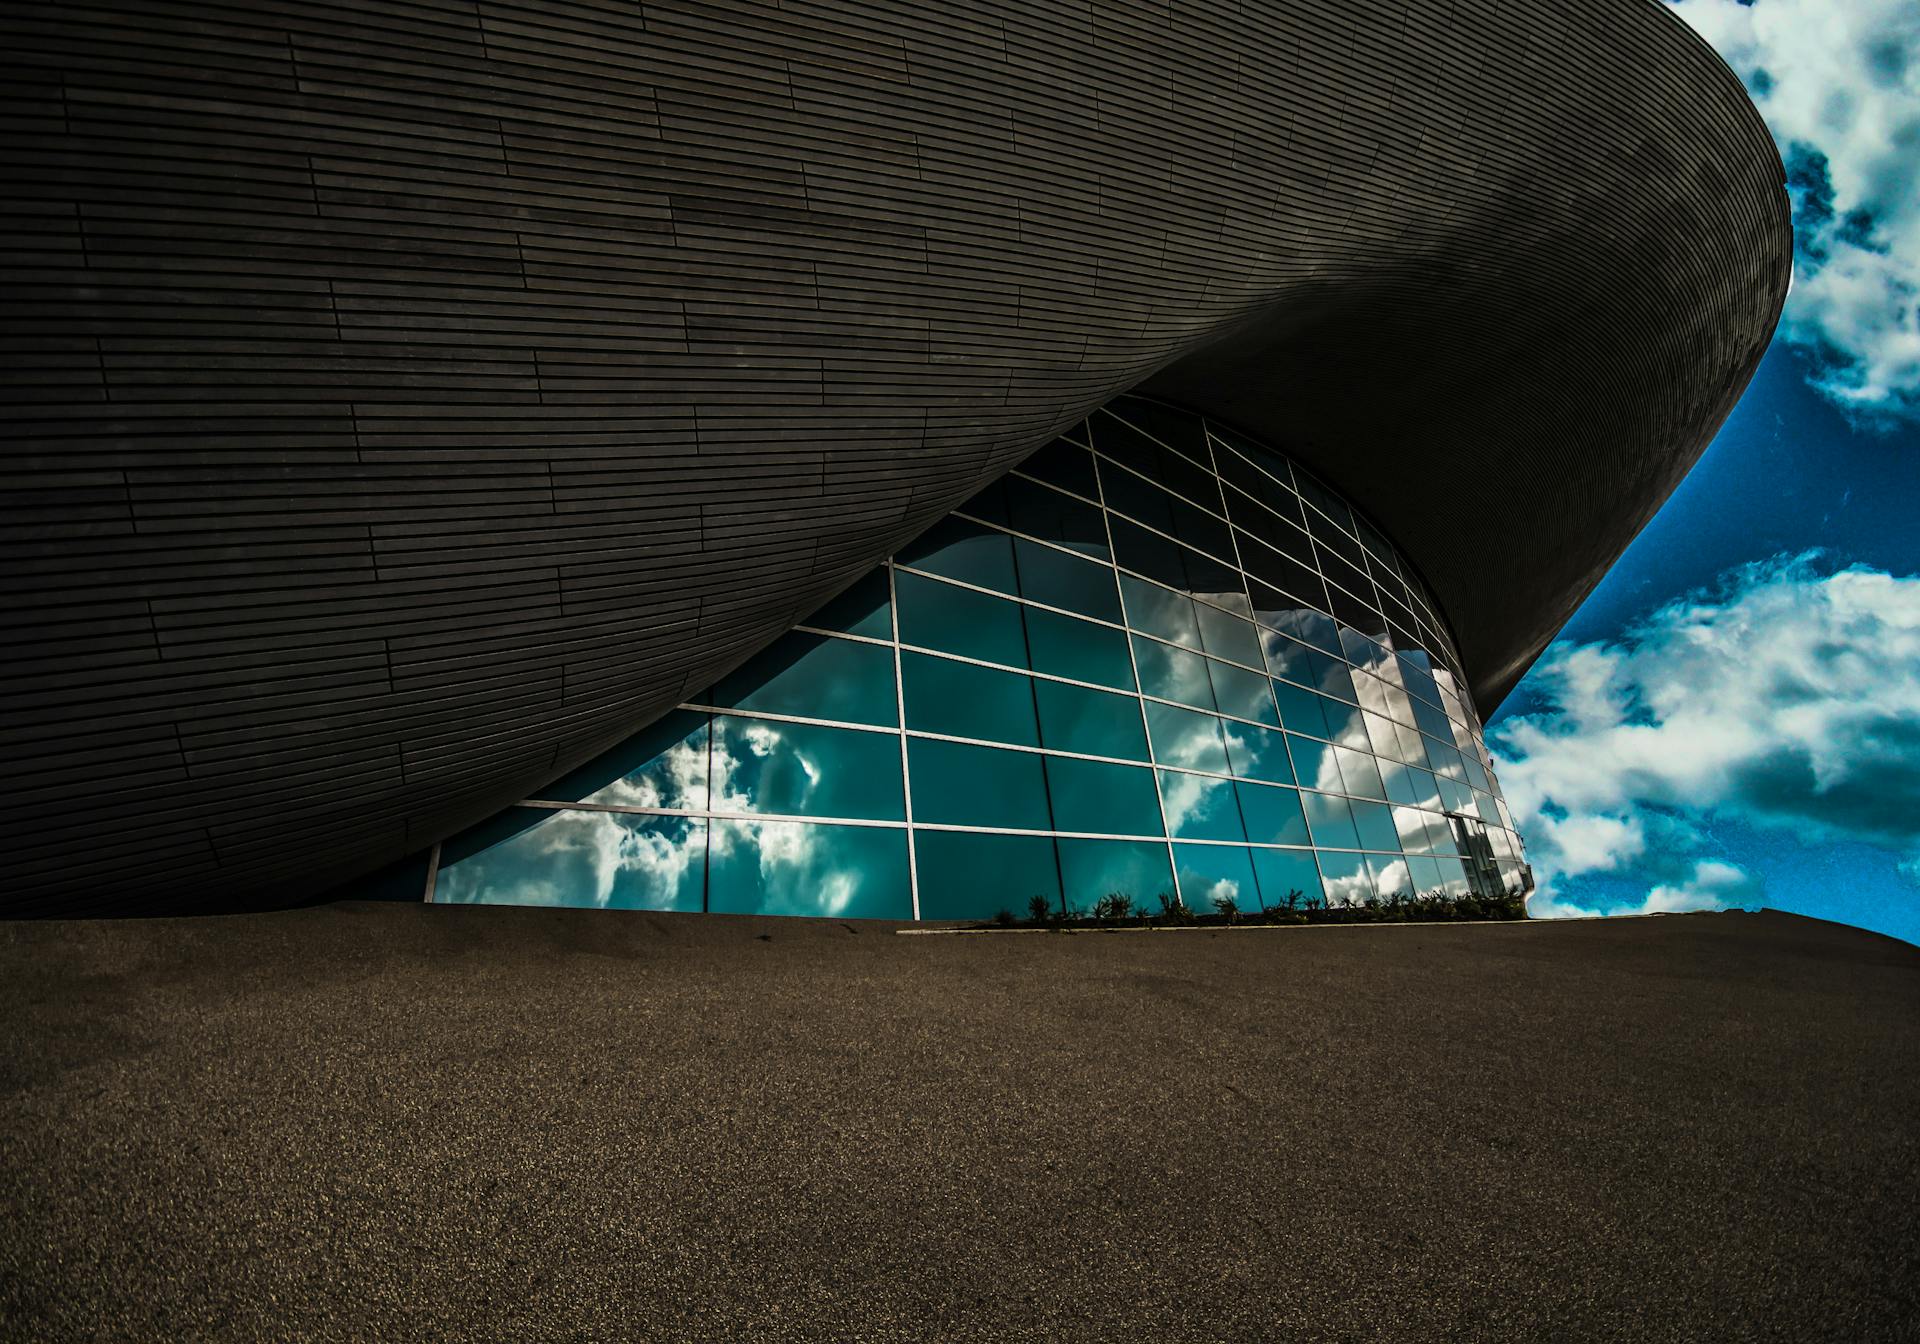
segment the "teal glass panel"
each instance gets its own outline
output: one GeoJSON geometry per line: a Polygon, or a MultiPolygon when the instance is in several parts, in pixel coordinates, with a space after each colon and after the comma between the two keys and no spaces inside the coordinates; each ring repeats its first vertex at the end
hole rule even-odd
{"type": "Polygon", "coordinates": [[[899,564],[1009,594],[1017,592],[1011,537],[982,524],[948,517],[899,552],[895,558],[899,564]]]}
{"type": "Polygon", "coordinates": [[[1395,804],[1409,807],[1418,805],[1418,797],[1410,773],[1406,767],[1390,761],[1380,761],[1379,766],[1384,790],[1389,801],[1395,804]]]}
{"type": "Polygon", "coordinates": [[[1029,607],[1024,611],[1031,662],[1034,670],[1132,692],[1134,677],[1126,635],[1119,629],[1029,607]]]}
{"type": "Polygon", "coordinates": [[[1038,745],[1031,677],[980,667],[917,653],[901,654],[908,729],[1031,746],[1038,745]]]}
{"type": "Polygon", "coordinates": [[[1334,750],[1339,764],[1340,774],[1346,785],[1346,791],[1354,796],[1384,801],[1386,797],[1382,780],[1373,756],[1336,745],[1334,750]]]}
{"type": "Polygon", "coordinates": [[[1273,688],[1278,704],[1282,726],[1295,732],[1308,734],[1320,738],[1328,737],[1325,718],[1320,707],[1327,701],[1312,692],[1286,682],[1274,681],[1273,688]]]}
{"type": "Polygon", "coordinates": [[[1471,887],[1465,866],[1458,857],[1451,858],[1438,858],[1431,860],[1439,871],[1442,890],[1450,897],[1457,899],[1470,894],[1471,887]]]}
{"type": "Polygon", "coordinates": [[[1206,660],[1197,653],[1134,635],[1132,642],[1140,686],[1144,694],[1207,710],[1214,710],[1212,687],[1206,660]]]}
{"type": "Polygon", "coordinates": [[[1299,796],[1307,818],[1315,847],[1351,849],[1359,847],[1359,841],[1347,800],[1337,796],[1303,791],[1299,796]]]}
{"type": "Polygon", "coordinates": [[[1260,910],[1259,892],[1248,850],[1234,846],[1175,844],[1174,851],[1181,898],[1189,909],[1199,914],[1216,914],[1215,899],[1228,899],[1241,913],[1256,913],[1260,910]]]}
{"type": "Polygon", "coordinates": [[[1028,658],[1021,607],[1015,602],[907,573],[896,574],[896,594],[902,643],[1016,667],[1027,667],[1028,658]]]}
{"type": "Polygon", "coordinates": [[[708,907],[714,913],[755,914],[910,920],[912,904],[907,854],[907,833],[904,828],[858,827],[812,822],[716,821],[712,822],[708,907]]]}
{"type": "Polygon", "coordinates": [[[1410,767],[1406,773],[1409,786],[1414,795],[1414,805],[1431,810],[1439,810],[1442,804],[1439,792],[1437,779],[1430,771],[1410,767]]]}
{"type": "Polygon", "coordinates": [[[1439,866],[1433,859],[1419,856],[1410,856],[1406,859],[1410,882],[1416,894],[1424,896],[1442,891],[1442,878],[1439,866]]]}
{"type": "Polygon", "coordinates": [[[1209,659],[1208,666],[1217,712],[1278,727],[1279,722],[1269,680],[1262,674],[1209,659]]]}
{"type": "Polygon", "coordinates": [[[1205,652],[1214,657],[1258,668],[1263,665],[1260,643],[1253,624],[1206,604],[1195,604],[1195,615],[1201,631],[1202,646],[1205,652]]]}
{"type": "Polygon", "coordinates": [[[1357,906],[1369,903],[1376,894],[1371,872],[1363,855],[1323,852],[1317,856],[1321,872],[1323,892],[1328,905],[1334,907],[1357,906]]]}
{"type": "Polygon", "coordinates": [[[1214,716],[1155,702],[1145,702],[1145,710],[1154,757],[1159,764],[1225,773],[1229,770],[1229,762],[1223,740],[1221,721],[1214,716]]]}
{"type": "Polygon", "coordinates": [[[1401,849],[1400,837],[1390,808],[1382,803],[1354,800],[1350,805],[1353,822],[1363,849],[1383,851],[1397,851],[1401,849]]]}
{"type": "Polygon", "coordinates": [[[1430,848],[1427,829],[1427,813],[1413,807],[1395,806],[1391,811],[1399,841],[1398,848],[1411,853],[1424,853],[1430,848]]]}
{"type": "Polygon", "coordinates": [[[1201,637],[1193,602],[1186,596],[1129,575],[1121,575],[1120,582],[1125,601],[1127,623],[1130,627],[1184,647],[1196,649],[1201,648],[1201,637]]]}
{"type": "Polygon", "coordinates": [[[708,730],[706,714],[676,709],[614,748],[567,775],[540,788],[534,796],[546,801],[587,801],[606,805],[706,810],[708,794],[708,730]]]}
{"type": "Polygon", "coordinates": [[[1064,900],[1069,907],[1079,912],[1089,912],[1102,897],[1115,893],[1130,897],[1138,909],[1158,910],[1158,897],[1164,892],[1171,901],[1176,890],[1165,841],[1096,840],[1061,838],[1056,843],[1061,872],[1064,900]]]}
{"type": "Polygon", "coordinates": [[[904,821],[899,740],[894,734],[715,715],[712,760],[714,811],[904,821]]]}
{"type": "Polygon", "coordinates": [[[1436,777],[1446,811],[1453,813],[1473,812],[1471,790],[1452,779],[1442,775],[1436,777]]]}
{"type": "Polygon", "coordinates": [[[1110,558],[1105,517],[1098,508],[1016,476],[1010,476],[1004,481],[1008,525],[1016,532],[1069,547],[1078,553],[1105,561],[1110,558]]]}
{"type": "Polygon", "coordinates": [[[706,823],[698,818],[650,816],[603,812],[512,808],[443,843],[433,899],[438,902],[692,911],[701,911],[707,853],[706,823]]]}
{"type": "Polygon", "coordinates": [[[1032,685],[1039,713],[1041,743],[1050,749],[1133,760],[1146,760],[1147,747],[1139,701],[1131,697],[1036,679],[1032,685]]]}
{"type": "Polygon", "coordinates": [[[887,571],[883,566],[864,576],[841,594],[797,624],[872,638],[891,640],[893,634],[887,571]]]}
{"type": "Polygon", "coordinates": [[[1083,447],[1065,440],[1056,440],[1035,452],[1016,469],[1022,473],[1090,499],[1097,498],[1098,489],[1092,455],[1083,447]]]}
{"type": "Polygon", "coordinates": [[[1363,712],[1359,707],[1322,697],[1321,706],[1329,739],[1350,747],[1363,747],[1368,743],[1363,712]]]}
{"type": "Polygon", "coordinates": [[[1015,548],[1021,595],[1033,601],[1102,620],[1120,622],[1121,616],[1113,568],[1022,539],[1016,539],[1015,548]]]}
{"type": "Polygon", "coordinates": [[[1236,785],[1236,793],[1248,841],[1259,843],[1307,846],[1312,843],[1297,790],[1283,787],[1241,783],[1236,785]]]}
{"type": "Polygon", "coordinates": [[[695,701],[723,707],[891,727],[898,721],[891,648],[794,631],[770,647],[695,701]]]}
{"type": "Polygon", "coordinates": [[[1323,693],[1346,703],[1358,705],[1358,698],[1353,685],[1352,670],[1345,664],[1337,659],[1320,655],[1311,655],[1310,660],[1315,666],[1314,686],[1323,693]]]}
{"type": "Polygon", "coordinates": [[[1004,835],[916,829],[915,836],[921,919],[926,920],[987,920],[1004,911],[1025,919],[1033,896],[1042,897],[1053,910],[1059,907],[1059,878],[1053,838],[1044,836],[1004,835]]]}
{"type": "Polygon", "coordinates": [[[1407,858],[1396,855],[1371,854],[1366,857],[1373,876],[1375,890],[1380,900],[1384,902],[1399,898],[1412,898],[1416,893],[1407,858]]]}
{"type": "Polygon", "coordinates": [[[1270,675],[1305,685],[1311,684],[1313,673],[1308,661],[1307,647],[1286,636],[1263,631],[1261,635],[1262,653],[1270,675]]]}
{"type": "Polygon", "coordinates": [[[1297,781],[1300,787],[1328,791],[1343,791],[1344,787],[1331,747],[1314,739],[1289,735],[1288,744],[1297,781]]]}
{"type": "Polygon", "coordinates": [[[1246,838],[1232,781],[1199,775],[1160,771],[1160,792],[1170,835],[1180,839],[1244,842],[1246,838]]]}
{"type": "Polygon", "coordinates": [[[916,822],[1038,830],[1052,830],[1042,758],[1036,754],[922,739],[908,739],[909,766],[916,822]]]}
{"type": "Polygon", "coordinates": [[[1304,851],[1254,849],[1250,851],[1263,903],[1267,909],[1301,909],[1317,903],[1324,898],[1319,870],[1311,853],[1304,851]]]}
{"type": "Polygon", "coordinates": [[[1290,785],[1295,782],[1284,734],[1274,729],[1257,727],[1248,723],[1222,722],[1222,728],[1231,771],[1237,777],[1290,785]]]}
{"type": "Polygon", "coordinates": [[[1064,757],[1047,757],[1046,764],[1054,827],[1057,831],[1126,835],[1157,836],[1163,834],[1159,803],[1152,772],[1146,768],[1087,761],[1064,757]]]}
{"type": "Polygon", "coordinates": [[[1397,730],[1393,721],[1368,712],[1364,716],[1366,733],[1370,750],[1384,760],[1399,760],[1400,754],[1397,730]]]}

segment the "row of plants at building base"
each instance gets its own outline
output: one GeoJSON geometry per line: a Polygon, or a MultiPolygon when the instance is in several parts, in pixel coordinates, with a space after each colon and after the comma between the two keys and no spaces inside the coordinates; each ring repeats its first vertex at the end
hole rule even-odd
{"type": "Polygon", "coordinates": [[[1523,920],[1526,916],[1524,897],[1503,894],[1455,896],[1442,890],[1423,894],[1408,892],[1337,902],[1316,894],[1311,896],[1295,889],[1278,905],[1245,909],[1231,896],[1215,896],[1206,912],[1193,908],[1172,893],[1158,893],[1153,904],[1135,901],[1129,893],[1113,892],[1099,899],[1089,911],[1055,903],[1038,894],[1031,898],[1024,919],[1005,909],[981,927],[1105,928],[1246,925],[1342,924],[1346,923],[1523,920]]]}

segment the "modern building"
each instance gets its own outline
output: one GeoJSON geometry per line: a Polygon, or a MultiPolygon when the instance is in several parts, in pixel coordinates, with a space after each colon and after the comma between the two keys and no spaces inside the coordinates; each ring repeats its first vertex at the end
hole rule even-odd
{"type": "Polygon", "coordinates": [[[1698,457],[1764,352],[1784,297],[1791,246],[1780,160],[1733,74],[1655,0],[1325,3],[702,3],[626,0],[6,4],[7,409],[6,910],[21,915],[239,908],[375,889],[433,898],[933,918],[1121,895],[1268,904],[1415,890],[1524,890],[1527,872],[1480,735],[1490,712],[1698,457]]]}

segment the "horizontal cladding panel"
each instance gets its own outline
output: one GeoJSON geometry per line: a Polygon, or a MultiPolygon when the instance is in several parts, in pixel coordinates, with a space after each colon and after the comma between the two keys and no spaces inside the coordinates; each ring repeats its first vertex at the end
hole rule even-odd
{"type": "Polygon", "coordinates": [[[1735,80],[1656,3],[1118,3],[642,0],[12,3],[0,8],[8,70],[0,216],[6,463],[7,740],[19,746],[0,843],[31,859],[10,872],[8,909],[47,913],[297,899],[496,810],[726,671],[1089,409],[1141,384],[1289,451],[1380,521],[1445,612],[1483,708],[1492,706],[1691,463],[1749,375],[1777,316],[1789,248],[1778,158],[1735,80]],[[1504,538],[1552,535],[1523,568],[1498,563],[1504,538]],[[89,793],[140,795],[113,811],[39,805],[89,793]]]}

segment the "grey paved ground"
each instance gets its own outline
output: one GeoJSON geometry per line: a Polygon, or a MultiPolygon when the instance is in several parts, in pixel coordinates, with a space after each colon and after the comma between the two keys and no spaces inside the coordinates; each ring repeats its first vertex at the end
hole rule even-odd
{"type": "Polygon", "coordinates": [[[1920,950],[1789,916],[1716,915],[1577,925],[921,938],[874,925],[344,904],[248,918],[0,926],[0,1321],[16,1339],[856,1339],[860,1340],[1571,1339],[1913,1339],[1920,1279],[1920,950]]]}

